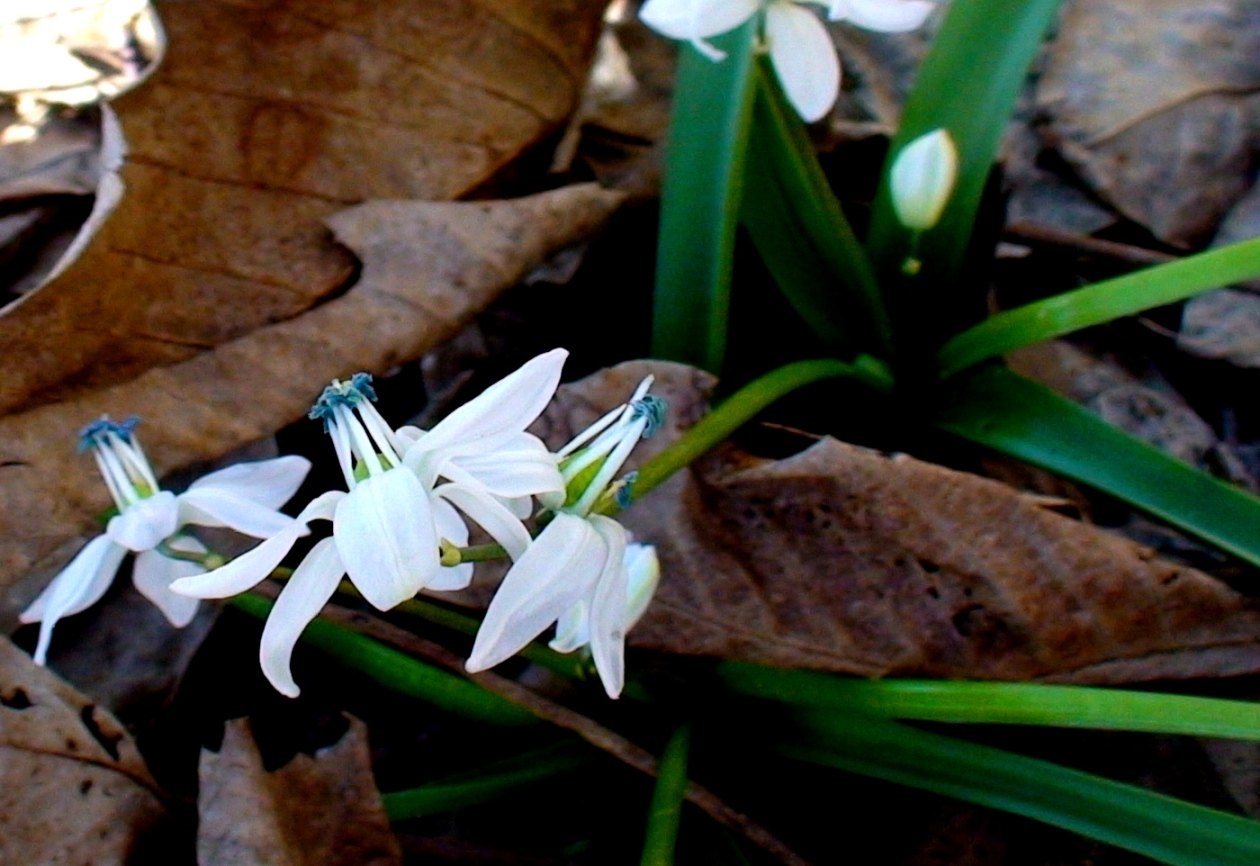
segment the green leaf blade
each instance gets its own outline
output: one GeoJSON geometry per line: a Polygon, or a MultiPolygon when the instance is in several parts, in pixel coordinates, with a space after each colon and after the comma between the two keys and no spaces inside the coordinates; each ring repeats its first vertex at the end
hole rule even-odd
{"type": "Polygon", "coordinates": [[[961,437],[1105,491],[1252,564],[1260,567],[1260,499],[1210,476],[1126,434],[1085,409],[1038,384],[999,366],[988,366],[956,378],[947,403],[935,422],[936,426],[961,437]]]}
{"type": "Polygon", "coordinates": [[[754,47],[759,15],[740,27],[710,41],[728,55],[718,63],[706,58],[690,45],[681,45],[662,194],[662,209],[658,244],[652,351],[654,357],[691,364],[719,373],[725,352],[734,244],[754,94],[754,47]]]}

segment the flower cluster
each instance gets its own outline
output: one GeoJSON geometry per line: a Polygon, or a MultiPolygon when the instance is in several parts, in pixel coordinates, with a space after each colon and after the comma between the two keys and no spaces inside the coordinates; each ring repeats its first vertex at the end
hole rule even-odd
{"type": "Polygon", "coordinates": [[[328,385],[310,413],[330,435],[348,489],[324,492],[290,518],[278,510],[297,490],[310,468],[305,458],[287,457],[232,466],[204,476],[179,495],[163,490],[133,434],[135,419],[119,424],[104,418],[83,430],[82,445],[94,455],[118,510],[103,535],[87,544],[22,615],[23,621],[42,623],[35,659],[43,665],[56,621],[91,606],[104,594],[128,551],[135,552],[134,583],[178,627],[191,621],[200,598],[225,598],[248,590],[269,576],[316,521],[332,522],[331,535],[314,544],[285,584],[264,627],[260,649],[261,669],[278,691],[292,697],[300,692],[290,670],[291,653],[301,633],[347,577],[369,603],[385,611],[423,591],[459,590],[471,583],[473,563],[460,561],[458,550],[469,543],[469,520],[490,535],[513,562],[477,637],[468,670],[483,670],[511,656],[552,625],[559,625],[551,647],[566,653],[588,646],[608,695],[618,697],[624,681],[623,638],[647,607],[660,576],[654,548],[632,542],[625,528],[600,512],[627,504],[633,477],[617,478],[635,443],[654,432],[663,419],[664,402],[647,394],[652,378],[644,380],[627,404],[610,412],[555,454],[527,430],[553,398],[567,352],[558,349],[535,358],[427,431],[408,426],[392,430],[377,410],[369,374],[328,385]],[[262,542],[228,563],[183,529],[188,526],[229,527],[262,542]],[[526,522],[542,528],[535,539],[526,522]]]}
{"type": "Polygon", "coordinates": [[[812,122],[827,114],[838,96],[841,77],[840,64],[831,37],[817,16],[803,7],[812,3],[826,7],[830,21],[845,21],[865,29],[884,32],[903,32],[919,28],[936,5],[928,0],[647,0],[639,15],[646,24],[669,38],[689,41],[714,62],[723,59],[724,54],[704,40],[736,28],[760,12],[764,12],[763,40],[785,94],[804,120],[812,122]]]}
{"type": "Polygon", "coordinates": [[[261,669],[279,692],[294,697],[300,692],[290,670],[291,653],[300,635],[346,577],[377,609],[388,610],[420,592],[463,589],[472,579],[472,563],[443,564],[443,552],[468,545],[470,520],[496,541],[513,563],[486,615],[468,669],[481,670],[508,658],[554,623],[560,622],[554,648],[570,652],[588,644],[608,694],[616,698],[622,688],[624,634],[643,613],[660,573],[652,547],[630,543],[624,527],[598,512],[627,491],[629,481],[616,478],[635,443],[659,426],[664,404],[646,393],[650,379],[642,384],[628,404],[606,416],[556,454],[527,430],[553,397],[567,352],[555,350],[535,358],[427,431],[413,427],[391,428],[373,406],[375,395],[366,373],[330,384],[313,408],[310,417],[322,420],[335,448],[348,490],[322,493],[250,551],[220,567],[187,574],[171,584],[173,593],[194,598],[222,598],[246,591],[270,575],[315,521],[331,521],[333,533],[313,546],[287,581],[264,627],[260,649],[261,669]],[[526,524],[530,519],[543,529],[535,539],[526,524]]]}

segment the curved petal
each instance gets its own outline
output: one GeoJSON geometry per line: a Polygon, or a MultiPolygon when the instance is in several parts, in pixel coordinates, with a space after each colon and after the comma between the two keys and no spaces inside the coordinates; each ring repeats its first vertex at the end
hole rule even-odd
{"type": "Polygon", "coordinates": [[[296,697],[300,691],[292,676],[290,665],[292,651],[303,630],[333,595],[345,570],[332,537],[317,543],[298,567],[279,595],[266,621],[260,643],[260,665],[266,677],[279,692],[289,697],[296,697]]]}
{"type": "Polygon", "coordinates": [[[223,598],[246,591],[267,577],[276,568],[299,538],[309,534],[308,523],[317,519],[329,520],[334,517],[336,506],[348,495],[340,491],[329,491],[318,497],[306,506],[290,526],[220,568],[201,574],[176,580],[170,587],[173,592],[197,598],[223,598]]]}
{"type": "Polygon", "coordinates": [[[184,628],[194,617],[199,605],[198,599],[172,592],[170,586],[177,579],[205,573],[205,568],[193,561],[172,559],[154,550],[138,553],[133,566],[133,583],[138,592],[155,605],[175,628],[184,628]]]}
{"type": "Polygon", "coordinates": [[[82,611],[100,599],[109,587],[127,551],[105,534],[91,540],[51,582],[40,595],[19,617],[25,623],[42,622],[34,658],[37,664],[44,665],[54,627],[59,619],[82,611]]]}
{"type": "Polygon", "coordinates": [[[583,600],[579,600],[566,611],[558,620],[555,638],[549,642],[549,647],[557,652],[566,653],[572,652],[589,643],[589,619],[587,603],[583,600]]]}
{"type": "Polygon", "coordinates": [[[840,80],[840,66],[835,47],[824,24],[813,12],[786,0],[776,0],[766,10],[766,36],[773,65],[786,96],[803,119],[808,122],[816,121],[828,112],[838,96],[840,80]]]}
{"type": "Polygon", "coordinates": [[[935,7],[935,3],[924,0],[833,0],[830,7],[829,16],[832,20],[846,20],[857,27],[880,32],[904,32],[920,28],[935,7]]]}
{"type": "Polygon", "coordinates": [[[412,597],[436,578],[440,569],[438,540],[428,493],[410,470],[399,467],[365,479],[338,504],[334,520],[334,535],[339,553],[351,579],[367,601],[381,610],[389,609],[412,597]]]}
{"type": "Polygon", "coordinates": [[[589,597],[608,557],[607,543],[584,519],[561,512],[545,529],[509,571],[490,604],[465,667],[471,673],[493,667],[517,652],[563,615],[576,601],[589,597]]]}
{"type": "Polygon", "coordinates": [[[625,563],[628,576],[627,601],[624,621],[627,632],[634,626],[646,611],[659,583],[661,566],[654,546],[645,544],[628,544],[626,548],[625,563]]]}
{"type": "Polygon", "coordinates": [[[150,497],[142,499],[129,506],[109,520],[106,532],[114,542],[136,552],[152,549],[176,531],[178,524],[178,504],[175,495],[168,491],[160,491],[150,497]]]}
{"type": "Polygon", "coordinates": [[[179,508],[178,524],[182,526],[189,524],[211,527],[228,527],[249,536],[257,538],[267,538],[280,532],[292,524],[294,519],[267,505],[261,504],[232,492],[214,486],[199,488],[190,488],[177,497],[179,508]]]}
{"type": "Polygon", "coordinates": [[[207,474],[191,484],[188,491],[213,490],[247,500],[261,506],[277,509],[284,504],[296,493],[309,471],[311,464],[306,458],[294,455],[288,455],[272,459],[239,463],[207,474]]]}
{"type": "Polygon", "coordinates": [[[533,423],[550,401],[559,383],[561,370],[569,352],[563,349],[555,349],[532,359],[516,371],[488,388],[480,395],[453,412],[417,441],[407,450],[422,449],[426,451],[448,450],[453,454],[472,454],[495,448],[533,423]]]}
{"type": "Polygon", "coordinates": [[[470,478],[495,495],[506,498],[517,498],[564,490],[565,484],[559,470],[557,458],[551,454],[544,443],[532,434],[520,433],[513,437],[500,448],[491,452],[458,457],[445,462],[437,471],[452,481],[464,483],[470,478]]]}
{"type": "Polygon", "coordinates": [[[492,495],[479,488],[455,484],[445,484],[434,490],[435,495],[449,501],[472,519],[503,547],[514,561],[521,557],[533,540],[521,521],[504,505],[492,495]]]}
{"type": "Polygon", "coordinates": [[[639,11],[640,19],[651,28],[670,38],[682,40],[702,39],[729,31],[740,25],[756,12],[761,0],[648,0],[639,11]]]}
{"type": "MultiPolygon", "coordinates": [[[[453,506],[443,499],[437,498],[431,500],[438,536],[460,547],[467,546],[469,535],[468,528],[453,506]]],[[[474,563],[463,563],[452,567],[443,566],[435,577],[426,588],[435,591],[452,591],[466,588],[472,582],[474,563]]]]}
{"type": "Polygon", "coordinates": [[[602,538],[607,546],[608,554],[600,574],[590,603],[589,624],[591,653],[602,682],[609,697],[617,699],[624,685],[624,648],[628,577],[625,561],[627,532],[617,521],[596,514],[589,519],[592,527],[602,538]]]}

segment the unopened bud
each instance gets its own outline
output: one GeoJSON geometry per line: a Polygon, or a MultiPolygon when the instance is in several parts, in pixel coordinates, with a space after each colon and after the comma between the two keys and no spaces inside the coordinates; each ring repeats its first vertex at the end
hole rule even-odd
{"type": "Polygon", "coordinates": [[[925,231],[935,226],[939,220],[956,182],[959,158],[956,146],[947,130],[938,129],[917,138],[902,149],[893,162],[890,172],[890,189],[893,206],[899,220],[905,227],[914,231],[925,231]]]}

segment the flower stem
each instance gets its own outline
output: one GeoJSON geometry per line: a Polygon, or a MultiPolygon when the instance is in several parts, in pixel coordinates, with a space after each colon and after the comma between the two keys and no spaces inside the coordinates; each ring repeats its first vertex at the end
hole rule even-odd
{"type": "MultiPolygon", "coordinates": [[[[637,500],[658,486],[680,469],[702,456],[767,407],[788,394],[804,386],[830,378],[847,378],[861,382],[880,392],[889,393],[893,385],[891,374],[884,363],[868,355],[860,355],[852,363],[831,359],[803,361],[783,366],[753,381],[735,393],[659,454],[641,468],[631,492],[631,500],[637,500]]],[[[615,502],[609,502],[600,509],[603,513],[613,513],[620,510],[615,502]]]]}

